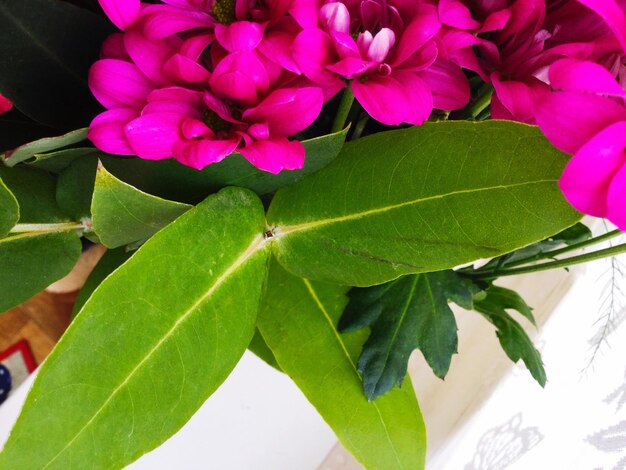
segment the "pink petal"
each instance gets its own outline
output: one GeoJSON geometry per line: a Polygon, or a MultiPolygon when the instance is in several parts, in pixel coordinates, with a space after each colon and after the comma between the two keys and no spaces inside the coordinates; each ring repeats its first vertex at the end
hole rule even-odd
{"type": "Polygon", "coordinates": [[[175,54],[163,64],[163,70],[167,72],[167,74],[177,80],[189,83],[194,83],[203,84],[209,81],[211,74],[202,66],[198,62],[180,54],[175,54]]]}
{"type": "Polygon", "coordinates": [[[439,60],[419,75],[431,90],[433,97],[433,106],[438,109],[447,110],[452,110],[461,108],[469,103],[470,95],[470,90],[469,83],[466,76],[460,67],[450,62],[439,60]]]}
{"type": "Polygon", "coordinates": [[[286,136],[294,135],[308,127],[320,114],[323,103],[323,94],[320,88],[313,87],[286,89],[275,90],[256,107],[245,111],[242,118],[249,122],[268,122],[271,133],[286,136]]]}
{"type": "Polygon", "coordinates": [[[13,107],[13,103],[8,99],[2,95],[0,93],[0,114],[3,114],[10,111],[13,107]]]}
{"type": "Polygon", "coordinates": [[[398,44],[395,49],[393,58],[392,65],[398,65],[405,61],[419,49],[428,41],[435,36],[440,29],[441,25],[437,17],[437,13],[434,7],[426,9],[424,13],[419,15],[407,26],[400,39],[398,44]]]}
{"type": "Polygon", "coordinates": [[[215,35],[217,40],[227,51],[232,52],[247,50],[251,50],[257,47],[263,38],[263,34],[265,29],[262,24],[245,21],[238,21],[229,25],[217,24],[215,27],[215,35]]]}
{"type": "Polygon", "coordinates": [[[332,65],[327,66],[326,69],[339,75],[347,79],[352,79],[360,76],[377,66],[377,64],[360,58],[361,57],[347,57],[332,65]]]}
{"type": "Polygon", "coordinates": [[[620,4],[614,0],[578,0],[578,2],[586,6],[598,14],[608,25],[616,36],[621,45],[622,49],[626,52],[626,16],[620,4]]]}
{"type": "Polygon", "coordinates": [[[126,135],[130,145],[138,156],[145,159],[157,160],[172,157],[173,147],[182,137],[181,130],[181,126],[184,116],[176,113],[164,112],[147,114],[143,115],[127,124],[126,129],[126,135]]]}
{"type": "Polygon", "coordinates": [[[143,73],[146,76],[159,85],[164,86],[172,84],[171,80],[168,77],[163,71],[163,64],[174,54],[175,50],[166,41],[160,40],[150,40],[144,37],[141,33],[133,31],[128,31],[124,36],[126,49],[132,60],[143,73]]]}
{"type": "Polygon", "coordinates": [[[179,33],[197,28],[202,29],[207,29],[212,27],[215,23],[212,17],[207,13],[200,11],[187,10],[172,6],[171,5],[148,5],[143,9],[141,25],[146,36],[152,39],[161,39],[179,33]]]}
{"type": "Polygon", "coordinates": [[[372,61],[382,63],[387,57],[396,40],[394,32],[388,28],[381,28],[381,30],[374,36],[372,41],[368,48],[367,57],[372,61]]]}
{"type": "Polygon", "coordinates": [[[135,153],[128,142],[124,131],[126,124],[138,117],[138,111],[134,109],[122,108],[106,111],[96,116],[89,126],[88,137],[98,149],[108,153],[122,155],[132,155],[135,153]]]}
{"type": "Polygon", "coordinates": [[[536,116],[537,124],[552,144],[564,152],[573,154],[586,142],[606,127],[618,121],[626,120],[626,108],[610,98],[575,92],[552,92],[538,103],[536,116]]]}
{"type": "Polygon", "coordinates": [[[252,104],[256,102],[257,98],[257,93],[265,93],[269,88],[269,79],[267,71],[263,63],[258,57],[255,52],[246,52],[242,51],[229,54],[218,64],[213,73],[210,80],[210,84],[214,91],[223,96],[233,100],[248,104],[252,104]]]}
{"type": "Polygon", "coordinates": [[[261,170],[276,174],[283,170],[293,170],[303,168],[305,157],[305,149],[301,142],[297,141],[289,141],[285,138],[279,139],[256,141],[251,145],[241,149],[239,151],[250,163],[261,170]]]}
{"type": "Polygon", "coordinates": [[[621,230],[626,230],[626,165],[624,161],[621,168],[613,178],[608,191],[606,217],[621,230]]]}
{"type": "Polygon", "coordinates": [[[103,59],[94,63],[89,72],[88,80],[91,91],[99,102],[107,108],[126,107],[140,108],[144,105],[147,97],[155,86],[134,64],[115,59],[103,59]]]}
{"type": "Polygon", "coordinates": [[[327,3],[320,8],[319,15],[322,23],[328,31],[336,31],[350,35],[350,16],[347,6],[340,2],[330,2],[332,3],[327,3]]]}
{"type": "Polygon", "coordinates": [[[457,0],[440,0],[438,6],[439,16],[443,24],[465,30],[475,29],[479,27],[480,23],[472,18],[469,8],[461,2],[457,0]]]}
{"type": "Polygon", "coordinates": [[[296,38],[293,44],[294,58],[303,74],[316,83],[329,87],[338,86],[340,88],[345,85],[335,74],[326,70],[326,66],[333,64],[339,59],[336,53],[332,39],[325,33],[318,29],[309,29],[301,32],[296,38]]]}
{"type": "MultiPolygon", "coordinates": [[[[622,121],[610,126],[600,132],[583,145],[568,163],[559,181],[559,185],[569,202],[580,211],[594,216],[605,217],[607,209],[606,202],[610,184],[615,174],[626,162],[626,155],[624,151],[626,147],[626,122],[622,121]]],[[[623,188],[619,181],[615,188],[616,194],[623,195],[623,188]]],[[[621,207],[614,208],[618,213],[626,207],[623,198],[620,202],[621,207]]]]}
{"type": "Polygon", "coordinates": [[[223,140],[218,140],[202,139],[183,142],[179,142],[174,145],[174,158],[183,164],[199,170],[204,169],[207,165],[221,161],[227,156],[233,153],[239,143],[239,139],[223,140]]]}
{"type": "Polygon", "coordinates": [[[128,26],[133,24],[138,20],[140,9],[140,0],[98,0],[105,13],[116,26],[122,30],[126,30],[128,26]]]}
{"type": "Polygon", "coordinates": [[[602,66],[593,62],[570,59],[563,59],[556,62],[550,66],[549,73],[550,81],[553,88],[565,91],[575,91],[590,92],[607,95],[622,96],[626,96],[626,92],[617,82],[612,74],[602,66]]]}
{"type": "Polygon", "coordinates": [[[380,122],[387,125],[398,125],[405,123],[420,125],[427,119],[432,111],[433,103],[432,95],[427,85],[417,76],[408,72],[398,72],[386,77],[374,76],[363,82],[359,80],[353,81],[351,85],[355,97],[371,117],[380,122]]]}
{"type": "Polygon", "coordinates": [[[511,80],[505,81],[501,80],[499,74],[493,73],[491,78],[494,88],[494,93],[505,108],[510,112],[514,119],[523,122],[532,122],[535,115],[535,93],[532,87],[525,83],[518,81],[511,80]]]}
{"type": "Polygon", "coordinates": [[[103,59],[117,59],[131,62],[130,56],[129,56],[124,43],[124,33],[113,33],[106,38],[101,47],[100,56],[103,59]]]}
{"type": "Polygon", "coordinates": [[[279,65],[283,68],[293,73],[300,74],[300,70],[293,56],[292,45],[295,37],[288,33],[279,31],[266,33],[259,47],[259,49],[267,59],[279,65]]]}

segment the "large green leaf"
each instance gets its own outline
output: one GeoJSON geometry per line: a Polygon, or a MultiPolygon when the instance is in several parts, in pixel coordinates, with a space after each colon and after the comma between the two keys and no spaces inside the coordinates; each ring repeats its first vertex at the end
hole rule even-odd
{"type": "Polygon", "coordinates": [[[112,25],[105,19],[86,10],[58,0],[0,0],[0,62],[2,66],[0,77],[0,92],[12,101],[21,112],[38,122],[61,129],[73,129],[86,126],[100,108],[88,88],[87,73],[90,66],[97,59],[102,42],[113,29],[112,25]]]}
{"type": "Polygon", "coordinates": [[[0,178],[0,238],[4,238],[19,220],[19,205],[13,193],[9,190],[0,178]]]}
{"type": "Polygon", "coordinates": [[[556,183],[567,161],[567,156],[554,149],[535,127],[503,121],[485,122],[443,122],[377,134],[346,144],[338,158],[323,170],[277,193],[268,212],[268,222],[276,236],[276,254],[280,262],[290,271],[303,277],[357,286],[380,284],[404,274],[442,270],[480,258],[494,257],[548,237],[575,223],[581,217],[564,199],[556,183]]]}
{"type": "Polygon", "coordinates": [[[98,158],[94,155],[86,155],[74,161],[59,175],[56,190],[56,199],[59,206],[63,211],[75,220],[79,220],[91,217],[91,206],[94,190],[96,175],[98,164],[98,158]]]}
{"type": "Polygon", "coordinates": [[[363,375],[363,386],[366,396],[371,400],[386,393],[394,387],[401,384],[406,375],[409,358],[413,350],[419,348],[435,374],[442,379],[447,374],[453,354],[457,353],[457,324],[453,313],[448,304],[451,299],[467,308],[472,309],[473,286],[451,271],[436,272],[405,276],[384,285],[367,288],[355,288],[350,293],[350,302],[341,320],[342,332],[371,325],[371,333],[363,348],[358,365],[363,375]]]}
{"type": "Polygon", "coordinates": [[[81,243],[76,233],[71,231],[61,231],[44,233],[23,233],[0,239],[0,312],[4,312],[28,299],[67,274],[77,262],[81,252],[81,243]]]}
{"type": "Polygon", "coordinates": [[[232,185],[251,189],[261,195],[270,193],[301,180],[304,176],[317,172],[336,157],[343,145],[348,129],[337,133],[303,141],[306,151],[305,165],[301,170],[285,171],[275,175],[259,170],[237,153],[229,156],[219,163],[212,164],[200,171],[185,166],[172,159],[157,161],[109,157],[102,157],[106,167],[118,178],[146,192],[168,199],[194,202],[223,187],[232,185]]]}
{"type": "Polygon", "coordinates": [[[257,197],[246,190],[228,188],[199,205],[148,241],[132,258],[104,281],[91,297],[42,367],[0,458],[0,468],[37,468],[60,469],[75,468],[106,469],[121,468],[162,443],[183,425],[230,373],[252,338],[266,267],[267,252],[262,236],[264,224],[263,207],[257,197]]]}
{"type": "Polygon", "coordinates": [[[112,248],[147,239],[159,230],[190,209],[189,205],[163,199],[143,192],[116,178],[101,165],[97,168],[95,186],[91,207],[93,230],[105,246],[112,248]]]}
{"type": "Polygon", "coordinates": [[[361,379],[356,366],[356,360],[366,335],[363,331],[340,336],[336,329],[336,324],[347,301],[345,294],[347,288],[329,284],[313,282],[295,277],[273,262],[270,268],[265,297],[259,314],[258,327],[281,367],[294,381],[334,431],[344,446],[368,469],[424,469],[426,443],[424,424],[410,380],[406,380],[404,386],[373,402],[369,402],[362,392],[361,379]]]}

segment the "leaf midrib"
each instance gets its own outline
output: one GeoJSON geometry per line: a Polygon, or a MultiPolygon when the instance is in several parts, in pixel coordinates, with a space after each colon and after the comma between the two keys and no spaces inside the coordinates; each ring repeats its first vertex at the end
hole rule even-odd
{"type": "Polygon", "coordinates": [[[175,332],[182,323],[194,313],[197,308],[214,294],[228,278],[240,268],[258,251],[265,245],[265,238],[261,235],[257,235],[239,257],[220,275],[209,289],[184,312],[146,355],[130,372],[124,380],[113,390],[109,396],[86,423],[50,461],[46,463],[42,469],[46,469],[75,442],[78,437],[87,429],[102,412],[119,392],[128,384],[133,377],[141,368],[175,332]]]}
{"type": "Polygon", "coordinates": [[[394,204],[336,217],[334,217],[293,225],[288,225],[284,226],[278,225],[274,228],[275,235],[279,238],[296,232],[318,228],[322,226],[359,219],[365,217],[378,214],[413,205],[464,194],[476,193],[495,190],[502,190],[525,186],[549,183],[556,183],[557,179],[544,179],[506,185],[498,185],[481,188],[475,188],[462,190],[452,191],[448,193],[434,195],[394,204]]]}
{"type": "MultiPolygon", "coordinates": [[[[312,298],[324,316],[330,328],[346,356],[359,382],[361,381],[361,377],[359,373],[356,365],[353,361],[344,343],[339,335],[333,322],[320,299],[317,295],[309,279],[301,278],[312,298]]],[[[371,402],[379,417],[381,423],[385,432],[385,435],[393,452],[397,462],[401,469],[404,467],[396,450],[381,412],[378,406],[375,402],[371,402]]]]}

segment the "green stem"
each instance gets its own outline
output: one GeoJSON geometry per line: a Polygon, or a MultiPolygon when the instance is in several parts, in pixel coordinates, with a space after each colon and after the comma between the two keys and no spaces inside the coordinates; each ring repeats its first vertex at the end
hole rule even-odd
{"type": "Polygon", "coordinates": [[[352,140],[360,138],[362,134],[369,119],[369,115],[365,112],[362,117],[358,120],[351,137],[352,140]]]}
{"type": "Polygon", "coordinates": [[[626,252],[626,242],[619,245],[589,253],[560,260],[529,266],[519,268],[488,272],[464,273],[463,274],[474,278],[483,279],[494,279],[499,277],[517,275],[567,267],[616,255],[626,252]]]}
{"type": "Polygon", "coordinates": [[[490,105],[493,92],[493,87],[488,87],[481,92],[477,98],[472,104],[469,109],[469,113],[470,117],[475,119],[490,105]]]}
{"type": "Polygon", "coordinates": [[[354,96],[349,86],[344,90],[339,107],[331,128],[331,133],[335,133],[340,131],[344,129],[346,121],[353,103],[354,101],[354,96]]]}
{"type": "Polygon", "coordinates": [[[13,227],[10,231],[10,233],[14,233],[39,232],[44,233],[55,232],[84,229],[86,228],[84,224],[76,222],[68,222],[64,223],[35,224],[18,224],[13,227]]]}
{"type": "Polygon", "coordinates": [[[576,244],[569,245],[560,249],[541,253],[533,256],[508,263],[505,264],[507,268],[518,266],[545,259],[549,259],[566,253],[580,249],[603,242],[610,239],[623,234],[622,230],[614,230],[604,234],[584,241],[576,244]]]}

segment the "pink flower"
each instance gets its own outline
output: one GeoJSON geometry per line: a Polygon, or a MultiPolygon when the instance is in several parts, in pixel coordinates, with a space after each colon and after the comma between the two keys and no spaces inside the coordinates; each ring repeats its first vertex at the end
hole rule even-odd
{"type": "Polygon", "coordinates": [[[10,111],[13,107],[13,103],[1,94],[0,95],[0,115],[10,111]]]}
{"type": "Polygon", "coordinates": [[[243,14],[263,22],[236,21],[238,12],[225,9],[234,2],[197,0],[167,0],[167,4],[139,5],[138,9],[126,0],[101,0],[104,9],[124,32],[112,35],[102,47],[102,59],[93,65],[88,79],[94,96],[108,109],[94,119],[88,135],[98,148],[113,154],[134,155],[147,159],[174,158],[186,165],[200,169],[237,151],[258,168],[273,173],[302,167],[305,155],[303,144],[287,139],[308,127],[320,113],[323,102],[322,90],[280,63],[283,59],[269,58],[259,49],[269,33],[295,35],[292,28],[298,27],[285,5],[293,5],[292,1],[273,2],[276,8],[242,9],[243,14]]]}
{"type": "Polygon", "coordinates": [[[599,217],[606,217],[622,229],[626,229],[626,136],[626,92],[607,69],[595,63],[570,59],[563,59],[553,64],[549,71],[549,77],[554,89],[538,107],[537,122],[541,129],[551,142],[560,149],[573,155],[558,183],[568,201],[581,212],[599,217]]]}
{"type": "Polygon", "coordinates": [[[469,86],[459,66],[438,59],[438,51],[434,38],[440,28],[435,5],[421,1],[392,0],[346,0],[323,3],[319,8],[317,25],[304,28],[294,43],[294,56],[302,72],[310,79],[324,87],[327,100],[349,83],[357,100],[373,118],[385,124],[396,125],[403,123],[420,124],[428,118],[434,106],[443,109],[454,109],[464,106],[469,101],[469,86]]]}

